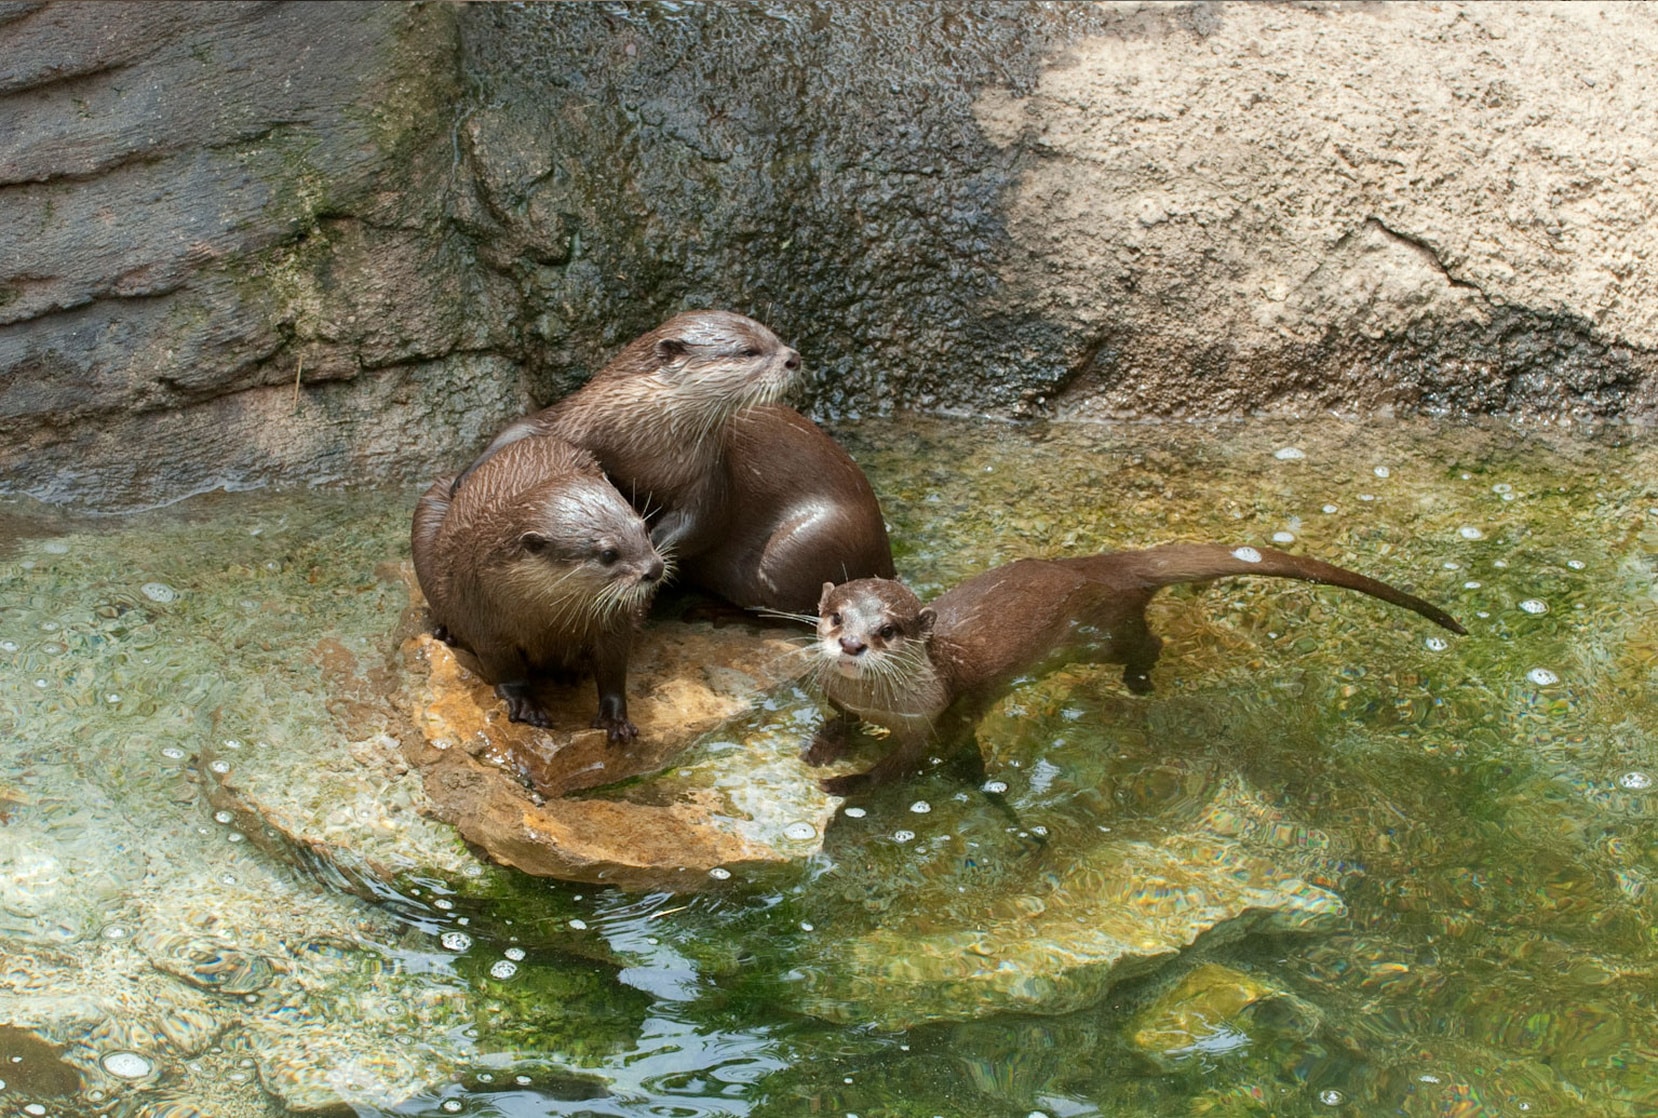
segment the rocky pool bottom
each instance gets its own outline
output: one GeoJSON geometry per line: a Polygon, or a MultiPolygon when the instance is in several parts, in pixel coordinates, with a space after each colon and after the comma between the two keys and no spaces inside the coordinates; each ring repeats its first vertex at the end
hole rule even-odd
{"type": "MultiPolygon", "coordinates": [[[[1359,595],[1271,579],[1167,592],[1150,612],[1167,645],[1151,697],[1129,696],[1115,668],[1078,666],[1018,686],[979,729],[984,771],[949,757],[920,779],[860,800],[819,804],[793,860],[744,862],[667,885],[556,882],[481,860],[435,812],[422,769],[433,747],[408,696],[427,685],[405,573],[408,516],[418,490],[213,495],[137,517],[82,519],[23,503],[0,506],[0,1114],[821,1115],[1649,1114],[1658,1097],[1655,900],[1658,751],[1658,441],[1644,437],[1403,423],[1017,427],[906,419],[839,428],[883,498],[903,575],[926,596],[997,562],[1201,538],[1297,549],[1403,585],[1449,608],[1470,630],[1460,639],[1359,595]]],[[[702,665],[695,742],[659,772],[572,793],[587,809],[743,802],[745,764],[781,789],[818,709],[789,679],[789,630],[688,625],[671,613],[646,636],[666,648],[730,649],[734,662],[702,665]]],[[[646,686],[671,722],[673,655],[646,686]]]]}

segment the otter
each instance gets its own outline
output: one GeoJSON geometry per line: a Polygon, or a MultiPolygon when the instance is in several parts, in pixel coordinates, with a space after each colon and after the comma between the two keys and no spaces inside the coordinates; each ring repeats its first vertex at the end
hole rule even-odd
{"type": "Polygon", "coordinates": [[[895,747],[868,771],[821,780],[824,791],[843,796],[875,787],[916,767],[926,743],[937,734],[951,738],[966,732],[1015,676],[1077,660],[1124,664],[1123,682],[1132,693],[1151,692],[1150,674],[1163,644],[1148,628],[1144,609],[1160,588],[1236,575],[1272,575],[1352,589],[1415,612],[1453,633],[1466,632],[1447,612],[1387,584],[1331,564],[1271,549],[1185,543],[1059,560],[1024,559],[995,568],[961,583],[926,606],[901,582],[877,578],[821,586],[814,680],[838,715],[813,738],[805,759],[821,765],[840,757],[861,719],[889,729],[895,747]]]}
{"type": "Polygon", "coordinates": [[[725,310],[681,313],[629,344],[580,390],[552,406],[505,427],[453,485],[458,494],[475,472],[510,445],[534,437],[557,436],[591,451],[616,486],[648,520],[653,544],[679,566],[682,583],[711,592],[742,609],[802,612],[812,609],[822,582],[894,575],[887,530],[876,498],[865,476],[841,447],[797,411],[775,403],[801,369],[801,357],[762,323],[725,310]]]}
{"type": "Polygon", "coordinates": [[[417,504],[410,535],[416,576],[434,617],[434,634],[456,648],[466,666],[495,687],[512,720],[546,728],[551,720],[533,692],[545,680],[570,681],[591,670],[597,684],[600,710],[591,725],[605,730],[610,742],[630,742],[638,732],[627,716],[625,682],[632,637],[666,571],[664,560],[652,544],[644,521],[605,477],[593,455],[558,438],[546,437],[515,442],[481,464],[458,492],[448,477],[434,483],[417,504]]]}

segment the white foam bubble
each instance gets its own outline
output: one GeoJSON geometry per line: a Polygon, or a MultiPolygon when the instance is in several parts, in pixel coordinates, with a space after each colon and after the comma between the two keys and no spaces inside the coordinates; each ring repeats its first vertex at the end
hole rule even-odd
{"type": "Polygon", "coordinates": [[[176,601],[179,595],[177,590],[166,584],[157,582],[144,583],[140,588],[142,594],[147,598],[155,602],[164,604],[176,601]]]}
{"type": "Polygon", "coordinates": [[[124,1079],[138,1079],[149,1075],[153,1068],[152,1062],[147,1058],[135,1052],[129,1051],[116,1051],[105,1054],[100,1060],[101,1066],[111,1075],[124,1079]]]}
{"type": "Polygon", "coordinates": [[[1484,532],[1479,528],[1471,525],[1459,528],[1458,532],[1461,537],[1468,540],[1478,540],[1484,538],[1484,532]]]}
{"type": "Polygon", "coordinates": [[[1642,790],[1652,786],[1652,777],[1646,773],[1638,771],[1631,771],[1623,774],[1618,778],[1618,784],[1625,789],[1634,790],[1642,790]]]}
{"type": "Polygon", "coordinates": [[[471,947],[473,940],[469,934],[457,931],[447,931],[440,936],[440,943],[445,949],[456,952],[464,952],[471,947]]]}
{"type": "Polygon", "coordinates": [[[916,801],[911,804],[909,809],[912,813],[921,814],[930,813],[932,809],[930,804],[925,801],[916,801]]]}
{"type": "Polygon", "coordinates": [[[1532,683],[1539,686],[1548,686],[1559,682],[1559,677],[1551,670],[1539,667],[1527,671],[1526,678],[1532,683]]]}
{"type": "Polygon", "coordinates": [[[1252,563],[1258,563],[1262,561],[1262,554],[1254,548],[1245,546],[1234,549],[1231,553],[1233,557],[1243,562],[1252,563]]]}
{"type": "Polygon", "coordinates": [[[1525,612],[1530,614],[1539,615],[1548,612],[1549,607],[1544,601],[1536,599],[1528,599],[1519,603],[1519,608],[1525,612]]]}
{"type": "Polygon", "coordinates": [[[1272,541],[1278,544],[1289,544],[1294,543],[1296,538],[1293,533],[1286,531],[1280,531],[1273,534],[1272,541]]]}
{"type": "Polygon", "coordinates": [[[809,840],[817,836],[817,829],[811,823],[803,821],[790,822],[782,831],[786,838],[798,841],[809,840]]]}
{"type": "Polygon", "coordinates": [[[1299,448],[1292,446],[1287,446],[1274,451],[1274,458],[1287,461],[1294,460],[1300,460],[1306,457],[1304,452],[1299,448]]]}

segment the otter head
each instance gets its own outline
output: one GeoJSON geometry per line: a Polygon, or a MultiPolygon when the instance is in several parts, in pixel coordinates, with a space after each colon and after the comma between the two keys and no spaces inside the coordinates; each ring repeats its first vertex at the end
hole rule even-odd
{"type": "Polygon", "coordinates": [[[871,578],[836,585],[825,582],[819,604],[818,647],[823,667],[847,679],[897,680],[913,675],[926,661],[936,615],[909,588],[894,580],[871,578]]]}
{"type": "Polygon", "coordinates": [[[533,603],[573,621],[584,618],[602,627],[624,618],[640,618],[668,572],[667,562],[653,545],[645,522],[601,474],[572,480],[565,479],[528,496],[517,519],[506,565],[510,579],[527,605],[533,603]]]}
{"type": "Polygon", "coordinates": [[[684,312],[631,344],[606,371],[618,387],[626,385],[670,421],[707,430],[741,409],[778,400],[802,367],[799,353],[782,343],[766,326],[741,315],[723,311],[684,312]]]}

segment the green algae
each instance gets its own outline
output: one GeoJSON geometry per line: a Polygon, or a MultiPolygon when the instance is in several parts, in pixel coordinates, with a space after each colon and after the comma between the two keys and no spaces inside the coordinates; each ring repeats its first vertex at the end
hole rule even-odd
{"type": "MultiPolygon", "coordinates": [[[[440,1113],[444,1099],[507,1112],[861,1114],[1441,1113],[1458,1108],[1634,1115],[1651,1099],[1653,899],[1658,649],[1658,448],[1639,438],[1413,424],[1027,428],[912,419],[837,430],[869,472],[891,521],[901,573],[927,596],[997,561],[1196,539],[1287,546],[1400,584],[1449,608],[1471,631],[1459,639],[1360,595],[1280,580],[1239,580],[1164,594],[1150,614],[1167,645],[1148,698],[1126,694],[1113,668],[1082,665],[1018,685],[978,729],[984,771],[949,757],[916,781],[871,795],[830,826],[823,855],[797,880],[753,879],[691,899],[550,885],[485,868],[447,839],[446,867],[355,879],[240,816],[220,822],[213,790],[319,741],[343,756],[315,770],[318,788],[385,766],[396,719],[381,701],[408,595],[387,565],[405,557],[410,492],[216,495],[136,518],[86,521],[19,507],[0,558],[0,818],[9,843],[0,906],[0,1002],[85,1077],[82,1101],[263,1113],[267,1090],[297,1110],[345,1097],[362,1112],[440,1113]],[[1342,899],[1340,932],[1263,926],[1200,946],[1170,970],[1120,979],[1040,1020],[1009,1012],[884,1032],[810,1016],[822,994],[879,978],[851,948],[886,932],[887,965],[926,969],[936,945],[1061,891],[1083,896],[1078,869],[1128,844],[1181,839],[1197,830],[1342,899]],[[1205,963],[1275,995],[1250,1008],[1238,1045],[1152,1061],[1134,1047],[1132,1023],[1205,963]],[[117,1082],[98,1061],[118,1048],[155,1060],[157,1079],[117,1082]],[[243,996],[213,990],[226,967],[264,982],[243,996]],[[984,778],[1008,785],[999,803],[978,789],[984,778]]],[[[790,691],[751,722],[810,730],[816,707],[790,691]]]]}

